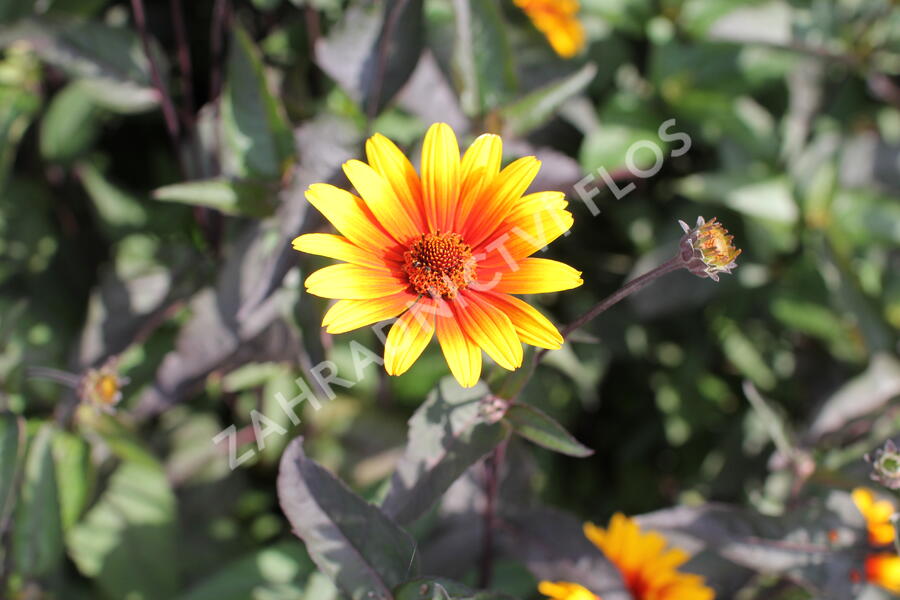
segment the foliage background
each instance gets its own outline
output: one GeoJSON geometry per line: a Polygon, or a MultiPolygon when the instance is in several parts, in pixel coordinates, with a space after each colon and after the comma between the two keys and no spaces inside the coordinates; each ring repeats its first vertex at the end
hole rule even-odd
{"type": "MultiPolygon", "coordinates": [[[[323,262],[290,250],[293,236],[326,227],[301,198],[310,182],[341,182],[340,162],[361,155],[364,138],[377,130],[417,155],[423,132],[435,120],[447,121],[467,140],[488,129],[504,134],[506,160],[535,152],[545,163],[535,189],[572,189],[601,166],[634,192],[618,200],[604,187],[596,198],[597,217],[573,194],[574,229],[547,252],[585,271],[583,288],[533,299],[558,323],[568,323],[623,283],[666,259],[678,242],[677,219],[718,216],[744,250],[738,271],[718,284],[683,273],[669,275],[591,324],[540,369],[521,397],[562,423],[596,454],[577,460],[516,440],[509,446],[501,504],[513,511],[541,504],[602,524],[614,510],[632,514],[717,501],[772,517],[772,537],[789,537],[803,502],[866,480],[861,455],[900,431],[894,400],[900,392],[897,335],[900,324],[900,13],[890,1],[583,0],[581,16],[590,44],[576,59],[561,60],[511,1],[221,0],[147,3],[145,50],[132,3],[103,0],[5,1],[0,4],[0,400],[3,411],[0,498],[3,584],[13,598],[323,599],[335,597],[333,585],[316,571],[279,508],[275,487],[279,457],[293,435],[303,434],[307,453],[368,499],[378,498],[406,441],[406,422],[447,370],[433,345],[407,376],[389,379],[372,366],[360,383],[293,425],[278,411],[274,394],[296,395],[295,379],[326,357],[351,374],[350,340],[379,348],[369,331],[332,337],[319,332],[324,303],[300,291],[303,277],[323,262]],[[76,394],[27,370],[45,366],[80,373],[115,356],[129,382],[116,415],[72,419],[76,394]],[[637,140],[657,141],[658,125],[672,118],[693,144],[649,180],[634,179],[624,167],[627,148],[637,140]],[[255,407],[290,429],[234,472],[213,436],[233,423],[251,443],[250,414],[255,407]],[[146,48],[172,101],[167,119],[146,48]]],[[[441,508],[413,527],[425,573],[476,582],[481,556],[480,492],[483,466],[479,463],[446,495],[441,508]]],[[[694,564],[726,598],[814,598],[816,577],[769,562],[708,557],[694,564]]],[[[499,549],[491,587],[521,597],[535,597],[536,562],[499,549]]],[[[577,529],[559,545],[579,548],[577,529]]]]}

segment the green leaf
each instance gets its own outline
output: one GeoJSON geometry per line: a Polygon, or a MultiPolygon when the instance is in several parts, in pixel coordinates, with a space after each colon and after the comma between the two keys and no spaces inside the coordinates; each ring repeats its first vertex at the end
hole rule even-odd
{"type": "MultiPolygon", "coordinates": [[[[628,125],[605,121],[601,126],[588,134],[582,144],[579,157],[580,164],[586,172],[595,173],[603,167],[610,175],[627,166],[630,152],[634,167],[645,170],[652,169],[659,156],[643,145],[649,142],[656,145],[664,157],[667,144],[661,141],[656,131],[628,125]]],[[[603,180],[597,178],[597,185],[603,185],[603,180]]]]}
{"type": "Polygon", "coordinates": [[[303,540],[310,555],[321,571],[330,577],[340,589],[354,600],[388,600],[392,598],[391,588],[417,574],[416,544],[412,538],[377,507],[368,503],[350,490],[343,483],[305,455],[302,438],[297,438],[288,447],[282,457],[277,484],[280,504],[296,535],[303,540]]]}
{"type": "Polygon", "coordinates": [[[515,433],[542,447],[567,455],[577,457],[585,457],[593,454],[593,450],[578,442],[562,425],[540,410],[530,405],[513,402],[507,410],[504,420],[510,424],[515,433]]]}
{"type": "Polygon", "coordinates": [[[0,0],[0,23],[11,22],[26,16],[31,13],[34,9],[35,0],[0,0]]]}
{"type": "Polygon", "coordinates": [[[316,63],[370,116],[378,116],[409,79],[418,63],[424,42],[423,2],[414,0],[382,0],[368,3],[354,2],[344,12],[341,19],[325,38],[318,43],[316,49],[316,63]]]}
{"type": "MultiPolygon", "coordinates": [[[[158,105],[158,95],[151,85],[149,63],[136,33],[127,28],[110,26],[99,22],[73,18],[49,21],[31,20],[10,27],[0,28],[0,46],[7,46],[17,41],[24,41],[45,61],[63,70],[72,77],[81,80],[80,85],[99,104],[114,111],[126,113],[147,111],[158,105]]],[[[164,57],[153,42],[151,46],[166,79],[167,66],[164,57]]]]}
{"type": "Polygon", "coordinates": [[[16,503],[16,481],[24,454],[25,444],[25,433],[24,422],[21,417],[4,412],[0,417],[0,531],[5,531],[7,520],[16,503]]]}
{"type": "Polygon", "coordinates": [[[480,116],[506,103],[518,87],[516,72],[512,50],[507,37],[507,29],[497,0],[456,0],[454,3],[457,27],[453,61],[453,68],[463,111],[470,116],[480,116]]]}
{"type": "Polygon", "coordinates": [[[149,215],[147,210],[138,198],[110,182],[98,166],[91,161],[77,163],[76,171],[103,222],[113,228],[141,228],[147,224],[149,215]]]}
{"type": "Polygon", "coordinates": [[[422,516],[465,471],[496,447],[508,434],[507,428],[487,416],[484,410],[489,391],[486,385],[481,383],[472,388],[463,388],[451,377],[445,377],[410,419],[408,443],[392,477],[391,486],[382,506],[386,513],[400,523],[410,523],[422,516]]]}
{"type": "Polygon", "coordinates": [[[55,570],[61,562],[63,551],[63,535],[55,466],[52,451],[52,446],[55,430],[51,424],[44,424],[38,429],[30,443],[25,463],[19,503],[16,509],[13,539],[14,557],[16,570],[24,575],[33,577],[45,575],[55,570]]]}
{"type": "Polygon", "coordinates": [[[4,189],[8,172],[14,160],[19,142],[39,109],[41,102],[39,94],[39,62],[27,52],[9,50],[4,60],[0,61],[0,71],[3,75],[0,79],[0,189],[4,189]]]}
{"type": "Polygon", "coordinates": [[[279,599],[285,597],[276,593],[283,585],[292,587],[297,598],[301,597],[299,589],[312,571],[314,567],[302,545],[295,541],[287,541],[253,552],[246,556],[223,566],[221,570],[196,584],[187,592],[179,596],[177,600],[244,600],[251,598],[269,597],[268,593],[279,599]]]}
{"type": "Polygon", "coordinates": [[[592,63],[587,63],[581,69],[562,79],[555,81],[529,93],[520,99],[502,109],[501,113],[505,123],[506,130],[516,136],[524,136],[550,120],[565,102],[584,91],[593,80],[597,73],[597,66],[592,63]]]}
{"type": "Polygon", "coordinates": [[[226,214],[263,218],[272,214],[275,209],[269,199],[271,194],[267,186],[257,182],[241,181],[230,181],[222,179],[209,179],[211,180],[192,181],[164,186],[153,191],[153,197],[158,200],[214,208],[226,214]]]}
{"type": "Polygon", "coordinates": [[[98,136],[105,111],[100,108],[89,93],[76,82],[68,85],[53,98],[40,124],[40,150],[43,157],[50,162],[68,163],[88,151],[92,147],[98,136]]]}
{"type": "Polygon", "coordinates": [[[233,29],[227,65],[227,78],[222,100],[222,124],[225,140],[234,155],[235,165],[228,165],[238,177],[262,177],[276,180],[280,179],[294,153],[292,132],[281,103],[269,90],[260,53],[247,33],[238,25],[233,29]]]}
{"type": "Polygon", "coordinates": [[[90,446],[82,437],[61,431],[54,436],[53,443],[53,453],[55,461],[62,525],[64,531],[68,531],[79,519],[87,506],[90,496],[95,477],[90,451],[90,446]]]}
{"type": "Polygon", "coordinates": [[[66,541],[70,556],[82,574],[94,580],[107,596],[113,598],[139,598],[143,600],[168,600],[174,597],[177,589],[177,558],[175,542],[175,498],[162,468],[157,464],[124,462],[114,472],[105,491],[86,517],[69,532],[66,541]]]}

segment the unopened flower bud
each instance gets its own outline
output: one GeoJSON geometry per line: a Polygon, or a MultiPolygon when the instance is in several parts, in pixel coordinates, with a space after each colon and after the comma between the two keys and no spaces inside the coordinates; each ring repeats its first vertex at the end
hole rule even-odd
{"type": "Polygon", "coordinates": [[[900,489],[900,452],[892,440],[887,440],[883,447],[876,450],[874,456],[866,455],[864,459],[872,465],[871,479],[881,484],[890,489],[900,489]]]}
{"type": "Polygon", "coordinates": [[[707,223],[703,217],[698,217],[695,228],[691,228],[683,221],[678,221],[685,233],[682,237],[680,245],[681,257],[685,267],[692,273],[700,277],[708,277],[717,282],[719,273],[729,273],[738,266],[735,261],[742,251],[732,244],[733,236],[714,218],[707,223]]]}
{"type": "Polygon", "coordinates": [[[78,387],[78,395],[83,403],[105,412],[114,412],[116,407],[122,398],[121,388],[128,383],[129,379],[119,376],[115,360],[111,360],[99,368],[87,370],[82,377],[78,387]]]}

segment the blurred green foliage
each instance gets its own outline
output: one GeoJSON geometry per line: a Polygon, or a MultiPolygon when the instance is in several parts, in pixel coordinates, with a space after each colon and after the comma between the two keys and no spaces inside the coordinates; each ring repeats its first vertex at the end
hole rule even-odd
{"type": "MultiPolygon", "coordinates": [[[[339,594],[291,532],[305,515],[278,507],[278,462],[293,436],[305,438],[285,454],[326,509],[308,527],[331,527],[356,509],[379,526],[347,535],[393,549],[367,558],[384,562],[379,585],[405,600],[441,584],[459,598],[473,595],[481,560],[484,456],[516,427],[502,468],[499,511],[525,542],[497,549],[492,589],[535,598],[535,578],[554,576],[527,540],[542,540],[572,563],[582,544],[578,518],[604,522],[614,510],[634,514],[680,505],[649,516],[646,523],[677,536],[684,510],[698,511],[687,543],[708,548],[691,563],[726,598],[845,598],[850,580],[826,583],[821,572],[847,574],[860,551],[786,558],[741,539],[727,557],[715,553],[716,529],[827,545],[825,524],[858,532],[860,525],[831,493],[866,481],[862,455],[900,431],[894,399],[900,396],[900,9],[891,1],[581,0],[588,45],[575,60],[562,61],[514,4],[505,0],[206,0],[146,3],[146,30],[135,20],[134,2],[107,0],[3,0],[0,11],[0,596],[14,598],[328,600],[339,594]],[[545,165],[534,188],[567,191],[576,226],[546,253],[585,272],[583,288],[533,299],[557,324],[570,322],[621,285],[671,256],[681,233],[676,220],[718,216],[744,250],[735,273],[716,284],[682,272],[667,276],[597,319],[545,360],[518,400],[524,404],[503,424],[459,422],[468,400],[438,387],[447,367],[434,344],[407,375],[388,379],[375,364],[354,377],[353,342],[380,349],[369,329],[331,338],[320,331],[325,302],[301,292],[301,279],[324,262],[289,249],[295,235],[326,228],[301,195],[311,182],[343,182],[339,164],[361,154],[366,135],[381,131],[415,156],[426,127],[446,120],[466,142],[487,129],[504,135],[505,161],[535,153],[545,165]],[[79,408],[72,377],[112,359],[129,382],[115,415],[79,408]],[[356,385],[316,408],[304,402],[296,425],[278,404],[300,393],[296,379],[327,358],[356,385]],[[660,171],[646,180],[628,171],[629,161],[646,170],[656,157],[634,143],[653,142],[663,155],[660,171]],[[430,480],[415,478],[442,450],[452,456],[430,480]],[[433,441],[447,427],[464,445],[456,455],[433,441]],[[805,521],[793,507],[818,498],[829,506],[805,521]],[[240,467],[230,470],[227,428],[233,424],[240,467]],[[603,183],[600,168],[621,188],[636,187],[621,199],[603,183]],[[287,432],[258,440],[253,426],[287,432]],[[413,579],[413,562],[422,574],[465,581],[413,579]],[[578,199],[584,187],[598,191],[589,204],[578,199]]],[[[368,583],[346,579],[347,564],[335,557],[322,572],[355,591],[368,583]]],[[[608,572],[598,556],[584,578],[608,572]]]]}

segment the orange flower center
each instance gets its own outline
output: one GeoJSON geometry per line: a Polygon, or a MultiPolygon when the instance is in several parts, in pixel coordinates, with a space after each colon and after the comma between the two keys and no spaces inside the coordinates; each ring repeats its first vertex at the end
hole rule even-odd
{"type": "Polygon", "coordinates": [[[459,234],[436,232],[422,235],[419,239],[415,240],[404,254],[404,269],[411,285],[417,293],[443,297],[449,299],[455,298],[459,290],[466,288],[475,278],[475,262],[470,246],[464,242],[459,234]]]}
{"type": "Polygon", "coordinates": [[[117,377],[112,375],[102,375],[96,383],[95,387],[98,397],[103,403],[109,404],[113,404],[119,391],[119,383],[117,377]]]}
{"type": "Polygon", "coordinates": [[[712,267],[721,268],[726,267],[737,258],[741,251],[733,246],[732,242],[733,238],[723,226],[714,219],[700,226],[697,241],[705,264],[712,267]]]}

